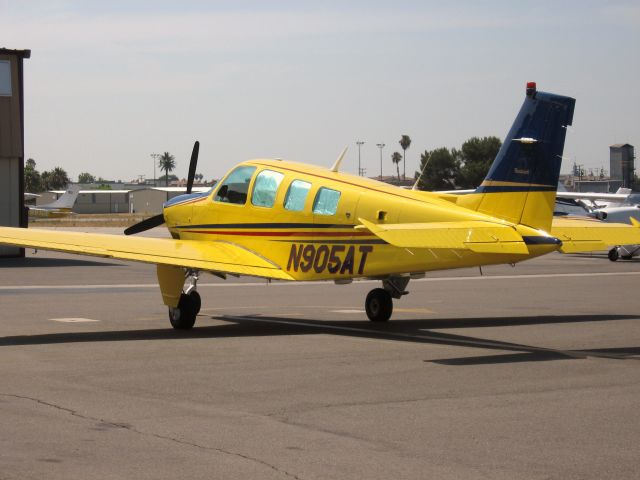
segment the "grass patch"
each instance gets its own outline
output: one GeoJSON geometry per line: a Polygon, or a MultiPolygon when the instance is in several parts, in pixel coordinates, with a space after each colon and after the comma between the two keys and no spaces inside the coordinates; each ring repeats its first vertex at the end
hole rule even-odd
{"type": "Polygon", "coordinates": [[[55,218],[29,218],[29,226],[36,227],[106,227],[127,227],[143,220],[152,215],[136,214],[73,214],[67,217],[55,218]]]}

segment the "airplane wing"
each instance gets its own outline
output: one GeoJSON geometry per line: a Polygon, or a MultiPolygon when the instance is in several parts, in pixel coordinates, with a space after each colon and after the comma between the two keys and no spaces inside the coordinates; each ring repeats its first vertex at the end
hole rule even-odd
{"type": "Polygon", "coordinates": [[[363,227],[388,243],[397,247],[412,248],[428,248],[465,249],[480,253],[523,254],[528,254],[529,252],[522,236],[511,226],[481,221],[417,223],[393,224],[374,224],[363,219],[359,219],[363,227]]]}
{"type": "Polygon", "coordinates": [[[623,202],[629,197],[629,193],[592,193],[570,192],[562,192],[558,191],[556,196],[559,198],[565,198],[577,200],[588,200],[593,201],[597,200],[608,201],[623,202]]]}
{"type": "Polygon", "coordinates": [[[612,245],[621,245],[640,244],[640,223],[632,218],[632,225],[613,223],[608,223],[593,219],[579,218],[554,217],[550,234],[562,240],[563,244],[560,250],[564,253],[573,253],[603,250],[612,245]]]}
{"type": "Polygon", "coordinates": [[[209,242],[163,238],[136,237],[78,232],[61,232],[50,230],[0,227],[0,243],[24,247],[136,261],[155,264],[176,266],[223,273],[254,276],[274,279],[294,280],[278,266],[267,259],[249,250],[234,244],[223,242],[209,242]]]}

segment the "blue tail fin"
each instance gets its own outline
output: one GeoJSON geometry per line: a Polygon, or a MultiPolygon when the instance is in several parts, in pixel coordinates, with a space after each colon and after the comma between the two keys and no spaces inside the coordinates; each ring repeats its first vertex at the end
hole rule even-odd
{"type": "Polygon", "coordinates": [[[551,223],[567,127],[572,124],[575,102],[574,98],[536,91],[535,83],[527,83],[526,98],[485,179],[473,194],[465,196],[459,204],[490,215],[510,221],[548,230],[551,223]]]}

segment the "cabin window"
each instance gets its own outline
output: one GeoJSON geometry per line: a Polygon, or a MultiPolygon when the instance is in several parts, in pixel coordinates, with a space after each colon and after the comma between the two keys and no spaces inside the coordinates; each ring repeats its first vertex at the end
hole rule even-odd
{"type": "Polygon", "coordinates": [[[245,204],[246,202],[249,186],[252,176],[256,169],[254,166],[240,166],[233,170],[225,179],[223,183],[218,190],[214,199],[215,201],[236,204],[245,204]]]}
{"type": "Polygon", "coordinates": [[[263,170],[258,174],[254,183],[252,198],[252,205],[271,208],[274,205],[277,192],[279,186],[284,177],[283,173],[267,170],[263,170]]]}
{"type": "Polygon", "coordinates": [[[284,208],[291,211],[302,211],[304,208],[307,196],[311,187],[311,183],[300,180],[294,180],[290,185],[285,198],[284,204],[284,208]]]}
{"type": "Polygon", "coordinates": [[[336,212],[341,193],[338,191],[322,187],[318,191],[316,195],[313,207],[313,213],[323,215],[334,215],[336,212]]]}

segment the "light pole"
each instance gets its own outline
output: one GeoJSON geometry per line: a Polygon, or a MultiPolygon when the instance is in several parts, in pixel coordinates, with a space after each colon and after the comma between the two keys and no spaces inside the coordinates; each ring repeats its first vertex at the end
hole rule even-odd
{"type": "Polygon", "coordinates": [[[152,157],[153,161],[154,170],[153,181],[153,185],[155,188],[156,184],[156,167],[157,159],[160,155],[156,153],[153,153],[149,155],[152,157]]]}
{"type": "Polygon", "coordinates": [[[359,140],[355,142],[357,143],[358,149],[358,175],[361,176],[362,176],[361,160],[361,146],[366,142],[359,140]]]}
{"type": "Polygon", "coordinates": [[[385,146],[385,144],[383,143],[379,143],[375,145],[380,149],[380,180],[382,180],[382,150],[385,146]]]}

